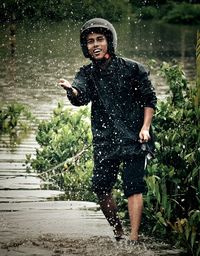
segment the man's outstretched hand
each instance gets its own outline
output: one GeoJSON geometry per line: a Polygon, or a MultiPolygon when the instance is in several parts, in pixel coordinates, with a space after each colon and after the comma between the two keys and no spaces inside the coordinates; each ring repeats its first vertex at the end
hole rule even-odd
{"type": "Polygon", "coordinates": [[[70,83],[66,80],[61,78],[58,83],[58,85],[59,85],[65,89],[66,90],[72,89],[72,87],[70,83]]]}

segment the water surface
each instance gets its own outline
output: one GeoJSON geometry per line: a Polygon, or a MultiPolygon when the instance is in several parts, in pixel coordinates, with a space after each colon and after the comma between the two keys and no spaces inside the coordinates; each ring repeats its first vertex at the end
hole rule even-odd
{"type": "MultiPolygon", "coordinates": [[[[56,86],[58,79],[62,77],[72,80],[76,71],[84,64],[89,63],[82,55],[79,43],[79,31],[81,24],[66,21],[58,23],[42,22],[33,24],[29,23],[21,23],[16,25],[16,49],[14,57],[11,57],[9,42],[9,29],[8,25],[1,25],[0,44],[0,102],[7,102],[14,100],[19,101],[27,104],[38,111],[43,115],[51,110],[60,99],[64,99],[65,93],[56,86]]],[[[119,55],[134,59],[147,65],[150,59],[154,59],[158,61],[169,61],[176,60],[183,65],[185,71],[189,79],[195,79],[195,51],[197,26],[186,26],[162,24],[149,21],[136,23],[130,19],[121,23],[114,23],[118,34],[118,45],[117,52],[119,55]]],[[[159,77],[154,76],[153,81],[159,97],[166,93],[166,89],[161,82],[159,77]]]]}

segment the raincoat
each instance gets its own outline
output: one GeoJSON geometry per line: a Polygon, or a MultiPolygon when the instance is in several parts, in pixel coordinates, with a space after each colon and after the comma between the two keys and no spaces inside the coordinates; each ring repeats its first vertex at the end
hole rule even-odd
{"type": "MultiPolygon", "coordinates": [[[[76,106],[86,105],[91,101],[91,122],[93,138],[94,154],[96,157],[107,158],[116,158],[123,155],[125,156],[129,156],[142,153],[141,148],[141,143],[138,142],[139,138],[139,133],[143,125],[144,113],[144,107],[149,107],[155,109],[157,100],[154,89],[148,77],[149,74],[141,64],[132,60],[114,56],[110,61],[105,68],[102,69],[100,65],[93,63],[82,67],[73,80],[72,86],[78,90],[78,96],[74,96],[69,92],[66,93],[71,103],[76,106]]],[[[152,152],[154,145],[152,132],[150,129],[151,139],[148,143],[152,152]]]]}

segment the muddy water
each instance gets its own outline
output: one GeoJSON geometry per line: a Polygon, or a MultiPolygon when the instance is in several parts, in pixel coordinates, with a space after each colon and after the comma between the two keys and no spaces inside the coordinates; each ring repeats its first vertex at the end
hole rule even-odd
{"type": "Polygon", "coordinates": [[[167,256],[172,255],[180,255],[181,251],[171,247],[170,245],[156,240],[151,237],[141,236],[140,244],[136,245],[132,245],[128,244],[128,240],[124,240],[120,242],[116,242],[113,238],[112,232],[105,219],[95,203],[83,202],[76,202],[70,201],[66,202],[56,201],[48,201],[44,202],[30,202],[9,204],[5,203],[1,204],[2,208],[0,214],[1,225],[0,240],[0,256],[20,256],[24,255],[29,256],[63,255],[96,256],[113,255],[120,256],[127,255],[144,256],[163,255],[167,256]]]}
{"type": "MultiPolygon", "coordinates": [[[[35,239],[34,238],[30,239],[19,240],[11,243],[2,245],[1,253],[8,252],[8,253],[4,255],[13,256],[18,256],[25,255],[29,256],[33,255],[50,256],[48,255],[57,256],[65,255],[68,256],[76,255],[81,256],[106,256],[104,255],[113,256],[156,256],[161,255],[165,256],[180,255],[180,251],[176,250],[171,250],[168,245],[160,244],[160,249],[154,252],[155,241],[148,239],[148,241],[152,243],[147,244],[145,240],[139,245],[135,246],[127,245],[127,243],[117,243],[108,237],[94,236],[88,239],[84,238],[64,238],[58,235],[53,237],[50,233],[45,235],[41,235],[39,238],[35,239]]],[[[157,249],[158,247],[157,243],[156,245],[157,249]]]]}

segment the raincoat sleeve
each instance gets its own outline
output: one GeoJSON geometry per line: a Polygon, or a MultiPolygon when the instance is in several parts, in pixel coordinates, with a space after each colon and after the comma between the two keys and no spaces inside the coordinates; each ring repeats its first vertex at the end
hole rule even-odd
{"type": "Polygon", "coordinates": [[[76,75],[72,83],[72,87],[76,89],[78,91],[78,95],[77,96],[71,95],[73,94],[69,91],[67,92],[67,96],[72,105],[78,106],[87,105],[90,101],[90,95],[89,88],[85,74],[83,70],[83,68],[81,68],[79,72],[76,75]]]}
{"type": "Polygon", "coordinates": [[[143,100],[144,106],[145,107],[149,107],[155,109],[156,109],[157,99],[156,95],[155,90],[149,78],[149,71],[146,70],[143,65],[139,64],[138,65],[138,71],[139,89],[143,100]]]}

